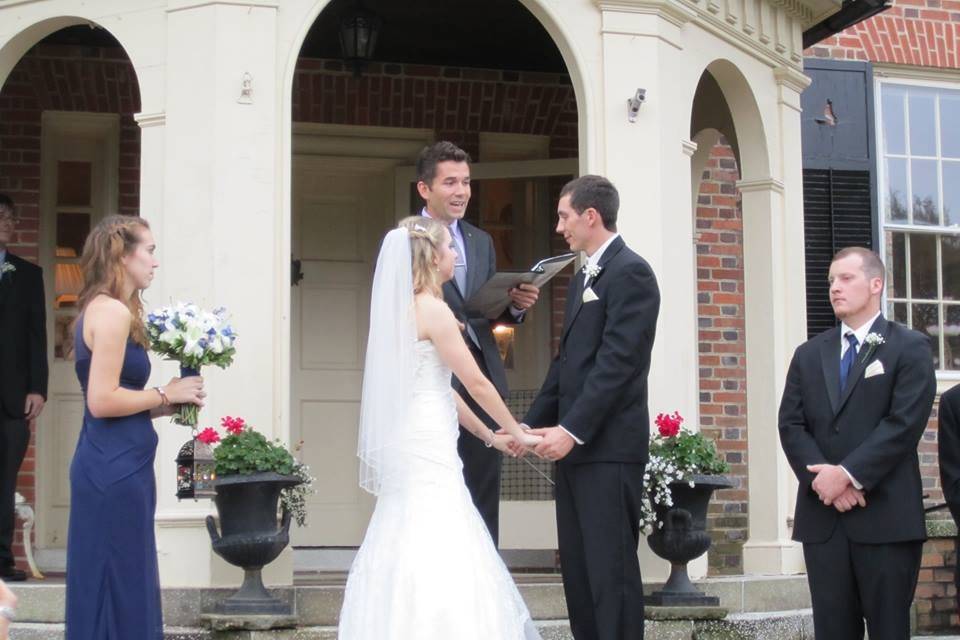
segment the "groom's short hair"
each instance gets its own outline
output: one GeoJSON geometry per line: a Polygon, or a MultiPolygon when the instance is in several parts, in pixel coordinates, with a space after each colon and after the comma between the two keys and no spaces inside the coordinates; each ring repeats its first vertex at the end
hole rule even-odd
{"type": "Polygon", "coordinates": [[[877,253],[867,248],[858,246],[852,246],[841,249],[836,253],[831,261],[831,264],[837,261],[853,255],[861,256],[862,262],[862,270],[868,279],[879,278],[883,281],[885,280],[886,271],[883,262],[877,253]]]}
{"type": "Polygon", "coordinates": [[[429,186],[436,176],[437,165],[441,162],[449,161],[470,163],[471,159],[468,153],[450,141],[439,141],[422,149],[416,161],[416,172],[418,182],[423,182],[429,186]]]}
{"type": "Polygon", "coordinates": [[[617,231],[617,217],[619,206],[619,194],[614,185],[606,178],[596,175],[583,175],[569,182],[561,189],[560,198],[570,195],[570,205],[579,215],[589,208],[593,208],[599,213],[604,226],[609,231],[617,231]]]}

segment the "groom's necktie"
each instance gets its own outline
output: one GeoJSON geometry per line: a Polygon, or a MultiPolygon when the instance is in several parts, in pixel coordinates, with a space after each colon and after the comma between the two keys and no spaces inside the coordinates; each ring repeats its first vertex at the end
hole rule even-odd
{"type": "Polygon", "coordinates": [[[856,357],[858,341],[856,335],[851,332],[844,336],[849,345],[841,360],[840,367],[840,391],[842,395],[845,388],[848,377],[853,364],[856,357]]]}
{"type": "MultiPolygon", "coordinates": [[[[451,228],[451,234],[457,248],[457,256],[455,261],[454,280],[465,301],[467,298],[467,292],[466,288],[467,282],[467,268],[464,244],[461,237],[453,233],[451,228]]],[[[469,322],[465,322],[467,333],[471,341],[479,348],[480,346],[479,340],[473,328],[469,324],[469,322]]]]}

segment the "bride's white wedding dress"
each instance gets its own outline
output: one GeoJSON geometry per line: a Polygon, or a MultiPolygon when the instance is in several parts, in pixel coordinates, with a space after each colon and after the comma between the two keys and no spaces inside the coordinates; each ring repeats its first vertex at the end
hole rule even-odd
{"type": "Polygon", "coordinates": [[[418,341],[415,346],[414,396],[410,406],[405,438],[385,463],[384,479],[371,521],[348,578],[339,627],[339,640],[532,640],[540,637],[517,589],[467,491],[457,450],[458,423],[449,370],[441,361],[431,341],[418,341]]]}

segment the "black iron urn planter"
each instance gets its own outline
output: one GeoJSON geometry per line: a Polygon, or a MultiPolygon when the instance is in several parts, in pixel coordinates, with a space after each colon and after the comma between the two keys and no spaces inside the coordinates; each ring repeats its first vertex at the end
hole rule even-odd
{"type": "Polygon", "coordinates": [[[671,562],[671,573],[663,587],[645,598],[647,604],[657,606],[719,606],[719,599],[715,596],[709,596],[696,589],[690,580],[687,571],[687,563],[705,553],[711,545],[711,539],[706,530],[706,518],[709,501],[714,491],[731,487],[733,483],[726,476],[710,475],[693,475],[694,487],[685,482],[670,483],[673,507],[654,505],[658,521],[663,522],[663,526],[646,537],[650,548],[660,557],[671,562]]]}
{"type": "Polygon", "coordinates": [[[246,615],[291,615],[291,609],[288,604],[270,595],[264,586],[261,573],[263,567],[276,559],[289,542],[290,513],[285,510],[278,526],[277,510],[281,490],[301,484],[300,478],[270,472],[245,475],[231,475],[219,477],[214,483],[216,494],[214,500],[219,516],[221,533],[218,533],[214,516],[207,516],[206,523],[214,551],[229,563],[244,569],[244,582],[239,590],[217,606],[216,613],[246,615]]]}

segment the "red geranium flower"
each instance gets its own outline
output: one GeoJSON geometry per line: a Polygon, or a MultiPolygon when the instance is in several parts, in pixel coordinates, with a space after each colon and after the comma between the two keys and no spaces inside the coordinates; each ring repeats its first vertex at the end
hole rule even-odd
{"type": "Polygon", "coordinates": [[[226,415],[221,421],[221,425],[231,434],[237,435],[243,431],[246,425],[245,420],[239,417],[235,418],[226,415]]]}
{"type": "Polygon", "coordinates": [[[208,445],[216,443],[220,441],[220,436],[213,428],[209,427],[203,430],[197,434],[196,439],[208,445]]]}
{"type": "Polygon", "coordinates": [[[661,436],[667,438],[674,437],[679,433],[683,418],[676,410],[672,415],[661,413],[657,415],[655,422],[659,430],[661,436]]]}

